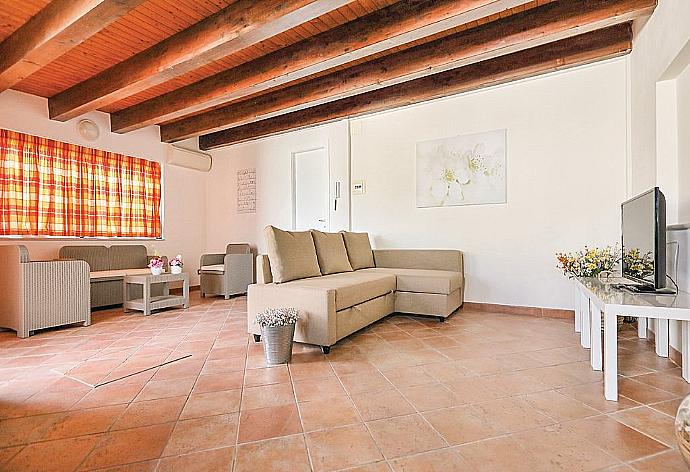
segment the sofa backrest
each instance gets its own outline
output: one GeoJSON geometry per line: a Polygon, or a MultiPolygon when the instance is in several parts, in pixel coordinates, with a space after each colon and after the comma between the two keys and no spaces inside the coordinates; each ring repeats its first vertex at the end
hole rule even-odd
{"type": "Polygon", "coordinates": [[[227,245],[226,250],[226,254],[250,254],[251,252],[249,244],[236,244],[238,243],[232,244],[232,243],[227,245]]]}
{"type": "Polygon", "coordinates": [[[112,270],[136,268],[146,268],[148,263],[147,254],[147,248],[142,245],[113,245],[108,248],[109,265],[109,269],[112,270]]]}
{"type": "Polygon", "coordinates": [[[91,272],[110,270],[109,251],[105,246],[94,246],[65,246],[59,249],[59,259],[68,259],[83,260],[88,263],[91,272]]]}
{"type": "Polygon", "coordinates": [[[463,253],[457,250],[417,249],[380,249],[373,251],[376,267],[395,268],[407,268],[420,269],[443,270],[464,273],[464,268],[463,253]]]}

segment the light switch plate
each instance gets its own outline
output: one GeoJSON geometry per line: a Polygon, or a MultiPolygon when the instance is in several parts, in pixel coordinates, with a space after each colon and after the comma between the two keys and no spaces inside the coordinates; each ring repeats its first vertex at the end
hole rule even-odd
{"type": "Polygon", "coordinates": [[[356,180],[352,182],[352,195],[364,195],[366,191],[365,181],[363,180],[356,180]]]}

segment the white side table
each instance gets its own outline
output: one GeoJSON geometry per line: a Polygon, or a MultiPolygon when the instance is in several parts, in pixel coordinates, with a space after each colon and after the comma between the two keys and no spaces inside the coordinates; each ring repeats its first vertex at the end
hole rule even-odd
{"type": "Polygon", "coordinates": [[[586,317],[591,331],[589,337],[591,347],[590,358],[593,369],[604,371],[604,387],[605,399],[617,401],[618,396],[617,381],[617,316],[635,317],[639,319],[648,317],[663,320],[658,326],[661,332],[657,339],[657,355],[668,354],[668,320],[673,319],[682,321],[682,374],[685,381],[690,381],[690,293],[680,292],[676,295],[637,294],[614,288],[612,283],[621,283],[624,279],[612,279],[605,283],[596,278],[579,278],[574,280],[578,291],[588,299],[588,311],[581,310],[583,331],[586,317]],[[603,360],[602,357],[602,338],[601,323],[604,319],[603,342],[603,360]],[[666,343],[665,351],[660,345],[666,343]],[[666,336],[664,336],[664,326],[666,331],[666,336]]]}
{"type": "Polygon", "coordinates": [[[123,305],[124,311],[133,310],[143,311],[145,315],[150,315],[152,310],[182,305],[184,309],[189,307],[189,281],[188,274],[184,273],[178,274],[164,273],[160,275],[155,275],[150,274],[132,275],[126,275],[123,280],[123,305]],[[170,295],[168,287],[168,283],[182,281],[183,283],[183,295],[170,295]],[[129,289],[130,285],[142,285],[143,298],[137,299],[130,299],[130,293],[129,289]],[[151,284],[164,284],[163,296],[151,296],[151,284]]]}

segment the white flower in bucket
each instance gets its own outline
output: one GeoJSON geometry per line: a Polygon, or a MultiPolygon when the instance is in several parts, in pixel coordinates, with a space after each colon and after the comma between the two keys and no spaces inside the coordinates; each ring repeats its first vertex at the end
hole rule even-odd
{"type": "Polygon", "coordinates": [[[255,321],[261,329],[265,358],[268,365],[282,364],[290,362],[292,351],[292,343],[294,335],[295,324],[299,318],[299,314],[297,308],[287,307],[285,308],[269,308],[262,312],[256,315],[255,321]]]}
{"type": "Polygon", "coordinates": [[[255,320],[260,327],[277,327],[295,324],[299,318],[298,310],[296,308],[288,307],[286,308],[269,308],[262,312],[257,314],[255,320]]]}

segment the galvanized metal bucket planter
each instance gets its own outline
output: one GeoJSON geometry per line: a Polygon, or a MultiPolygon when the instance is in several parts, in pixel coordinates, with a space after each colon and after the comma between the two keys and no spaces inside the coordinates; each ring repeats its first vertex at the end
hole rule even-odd
{"type": "Polygon", "coordinates": [[[266,363],[269,365],[285,364],[290,362],[292,353],[292,345],[295,328],[295,324],[288,324],[288,325],[272,327],[261,327],[261,335],[266,363]]]}

